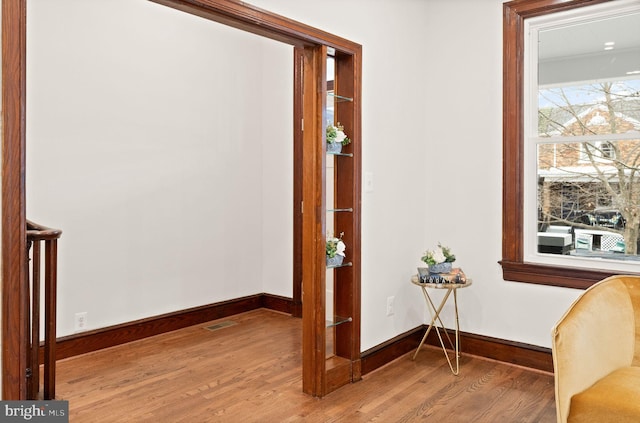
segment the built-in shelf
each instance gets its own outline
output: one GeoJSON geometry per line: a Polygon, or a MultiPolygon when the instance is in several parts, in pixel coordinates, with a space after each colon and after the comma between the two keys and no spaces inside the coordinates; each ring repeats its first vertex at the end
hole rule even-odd
{"type": "Polygon", "coordinates": [[[353,157],[353,154],[351,153],[343,153],[327,152],[327,154],[332,155],[338,156],[353,157]]]}
{"type": "Polygon", "coordinates": [[[352,264],[351,262],[347,262],[339,265],[329,265],[328,264],[327,269],[331,269],[343,267],[348,267],[352,266],[352,264]]]}
{"type": "Polygon", "coordinates": [[[353,102],[353,98],[349,97],[342,96],[329,92],[328,95],[332,97],[334,97],[337,102],[353,102]]]}
{"type": "MultiPolygon", "coordinates": [[[[340,265],[325,264],[325,271],[312,267],[314,271],[321,270],[316,280],[303,279],[303,289],[321,295],[312,305],[305,300],[303,318],[311,315],[304,323],[313,325],[317,330],[315,338],[305,338],[303,372],[311,378],[303,379],[303,391],[322,397],[344,385],[361,379],[360,325],[361,320],[360,271],[360,214],[361,184],[359,172],[361,164],[360,134],[361,126],[361,68],[360,47],[354,48],[359,54],[352,54],[349,49],[332,52],[330,47],[322,46],[319,51],[328,54],[326,68],[319,67],[319,76],[326,76],[317,83],[319,98],[325,108],[327,122],[340,127],[353,143],[339,146],[324,142],[326,147],[313,143],[315,149],[327,154],[312,157],[316,160],[318,178],[314,179],[322,189],[322,197],[308,197],[314,202],[313,215],[306,215],[304,220],[311,233],[322,237],[322,233],[344,233],[347,246],[347,257],[326,260],[330,263],[345,258],[340,265]]],[[[318,255],[308,258],[313,262],[321,261],[326,252],[309,242],[308,250],[318,255]]],[[[316,136],[314,140],[302,138],[310,142],[318,141],[316,136]]]]}
{"type": "Polygon", "coordinates": [[[334,316],[332,320],[327,320],[326,322],[326,326],[329,327],[334,327],[344,323],[351,322],[353,318],[349,317],[334,316]]]}

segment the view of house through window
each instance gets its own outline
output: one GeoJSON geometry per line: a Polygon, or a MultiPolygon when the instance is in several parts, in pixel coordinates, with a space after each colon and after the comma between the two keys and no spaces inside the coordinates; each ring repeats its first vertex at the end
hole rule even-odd
{"type": "Polygon", "coordinates": [[[561,27],[542,28],[536,33],[538,49],[537,85],[537,107],[529,112],[531,125],[525,143],[534,143],[537,157],[537,180],[530,179],[530,188],[536,181],[537,221],[537,253],[589,258],[621,260],[640,260],[640,77],[640,10],[619,16],[593,17],[561,27]]]}

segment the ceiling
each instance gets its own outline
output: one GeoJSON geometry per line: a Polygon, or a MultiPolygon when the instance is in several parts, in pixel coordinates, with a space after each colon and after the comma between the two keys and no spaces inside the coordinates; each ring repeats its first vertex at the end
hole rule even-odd
{"type": "MultiPolygon", "coordinates": [[[[636,13],[612,17],[584,23],[543,30],[539,31],[539,60],[549,60],[571,56],[595,54],[614,54],[622,50],[633,49],[640,51],[640,11],[636,13]],[[606,42],[614,42],[613,50],[604,51],[606,42]]],[[[640,52],[637,57],[640,61],[640,52]]]]}

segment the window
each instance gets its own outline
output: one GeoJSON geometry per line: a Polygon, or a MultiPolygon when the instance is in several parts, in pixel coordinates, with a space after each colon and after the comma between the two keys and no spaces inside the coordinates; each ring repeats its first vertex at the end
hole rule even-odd
{"type": "Polygon", "coordinates": [[[638,245],[640,218],[640,93],[640,2],[623,0],[612,2],[595,1],[584,7],[584,2],[571,1],[560,4],[550,1],[510,2],[504,4],[504,93],[503,256],[502,264],[505,279],[510,280],[576,287],[585,287],[613,273],[632,273],[639,271],[638,245]]]}
{"type": "Polygon", "coordinates": [[[581,143],[579,164],[588,164],[593,162],[600,163],[609,163],[614,164],[613,161],[617,156],[615,148],[613,143],[608,141],[596,141],[589,143],[581,143]]]}

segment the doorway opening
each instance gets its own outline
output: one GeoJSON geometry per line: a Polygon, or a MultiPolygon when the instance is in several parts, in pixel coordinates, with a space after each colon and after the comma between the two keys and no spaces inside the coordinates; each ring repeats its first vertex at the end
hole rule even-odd
{"type": "MultiPolygon", "coordinates": [[[[334,49],[343,62],[343,86],[353,93],[350,109],[344,112],[354,145],[353,162],[342,169],[351,173],[349,189],[356,197],[351,227],[353,265],[349,276],[350,298],[356,298],[349,306],[353,315],[351,325],[340,330],[349,345],[348,351],[340,354],[348,361],[348,372],[344,378],[347,382],[359,379],[360,320],[359,315],[359,276],[360,268],[359,231],[360,95],[361,47],[349,41],[248,5],[224,0],[204,1],[161,0],[157,3],[266,37],[294,45],[294,117],[298,112],[301,119],[294,119],[294,137],[300,137],[298,153],[294,152],[296,175],[302,175],[294,187],[294,232],[297,224],[301,246],[294,259],[293,303],[299,305],[303,303],[303,353],[304,357],[303,381],[310,381],[304,391],[320,397],[334,389],[336,375],[329,374],[324,354],[324,346],[316,345],[318,331],[324,333],[325,279],[324,256],[325,218],[322,208],[326,205],[320,195],[324,188],[324,145],[319,141],[323,140],[324,122],[323,94],[326,90],[324,78],[327,45],[334,49]],[[318,307],[323,315],[310,313],[318,307]],[[297,273],[303,280],[296,280],[297,273]]],[[[26,358],[25,340],[28,336],[23,324],[27,313],[24,306],[26,267],[25,149],[26,89],[26,0],[2,0],[3,47],[2,52],[3,143],[2,192],[2,352],[3,400],[24,399],[26,390],[25,376],[26,358]]]]}

